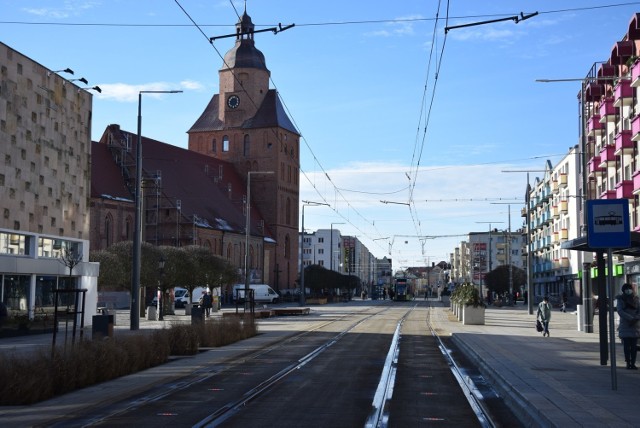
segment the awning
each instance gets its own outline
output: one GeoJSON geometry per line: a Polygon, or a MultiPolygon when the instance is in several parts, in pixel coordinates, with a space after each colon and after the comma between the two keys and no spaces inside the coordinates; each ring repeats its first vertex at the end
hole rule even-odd
{"type": "MultiPolygon", "coordinates": [[[[582,237],[566,241],[561,244],[562,249],[590,252],[603,252],[607,249],[601,248],[591,248],[588,244],[588,239],[587,235],[582,237]]],[[[640,232],[630,232],[630,246],[627,248],[618,248],[612,249],[612,254],[621,255],[640,257],[640,232]]]]}

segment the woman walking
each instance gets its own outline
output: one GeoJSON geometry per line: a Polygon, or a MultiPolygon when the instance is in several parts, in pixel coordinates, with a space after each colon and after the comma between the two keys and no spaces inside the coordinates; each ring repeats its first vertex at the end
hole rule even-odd
{"type": "Polygon", "coordinates": [[[637,322],[640,320],[640,301],[630,284],[626,283],[621,286],[621,294],[616,296],[617,302],[617,309],[620,319],[618,329],[618,336],[622,341],[627,369],[638,370],[635,364],[636,360],[638,338],[640,335],[640,323],[637,322]]]}
{"type": "Polygon", "coordinates": [[[551,316],[551,307],[548,296],[544,296],[543,301],[538,305],[537,318],[542,322],[544,330],[543,331],[543,337],[545,336],[550,337],[549,330],[549,323],[551,316]]]}

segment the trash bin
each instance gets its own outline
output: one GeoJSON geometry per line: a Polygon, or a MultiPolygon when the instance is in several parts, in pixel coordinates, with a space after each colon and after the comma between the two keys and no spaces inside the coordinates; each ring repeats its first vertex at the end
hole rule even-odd
{"type": "Polygon", "coordinates": [[[147,320],[154,321],[158,320],[157,319],[157,307],[155,306],[148,306],[147,309],[147,320]]]}
{"type": "Polygon", "coordinates": [[[192,325],[205,322],[204,321],[204,309],[198,305],[194,305],[191,310],[191,321],[192,325]]]}
{"type": "Polygon", "coordinates": [[[92,337],[94,340],[101,339],[107,337],[113,337],[113,315],[96,315],[92,317],[92,337]]]}
{"type": "Polygon", "coordinates": [[[219,309],[219,300],[220,300],[219,296],[215,295],[217,296],[213,296],[213,303],[212,310],[213,312],[217,312],[219,309]]]}

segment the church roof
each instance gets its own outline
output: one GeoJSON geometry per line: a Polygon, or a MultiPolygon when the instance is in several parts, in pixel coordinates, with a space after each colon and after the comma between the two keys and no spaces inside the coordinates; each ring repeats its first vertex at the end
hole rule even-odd
{"type": "MultiPolygon", "coordinates": [[[[267,93],[255,116],[245,121],[240,128],[249,129],[279,127],[300,135],[298,131],[289,118],[277,94],[276,90],[270,89],[267,93]]],[[[215,131],[227,129],[219,118],[219,95],[215,94],[201,115],[188,132],[215,131]]]]}
{"type": "MultiPolygon", "coordinates": [[[[160,172],[162,185],[161,189],[163,196],[174,202],[180,198],[182,215],[193,219],[199,226],[239,233],[244,233],[246,221],[243,199],[246,193],[246,185],[231,163],[148,138],[142,137],[143,155],[143,176],[150,177],[160,172]]],[[[93,143],[93,155],[97,158],[93,161],[92,180],[92,197],[99,197],[109,194],[117,197],[126,196],[133,202],[133,196],[128,191],[124,193],[115,190],[126,189],[121,171],[110,154],[108,145],[102,140],[101,143],[93,143]]],[[[266,224],[264,232],[257,228],[263,218],[256,206],[252,204],[251,215],[251,235],[258,236],[273,237],[266,224]]],[[[131,159],[135,156],[137,135],[120,130],[118,125],[110,125],[105,134],[110,131],[132,142],[131,159]]]]}
{"type": "Polygon", "coordinates": [[[243,40],[235,43],[237,44],[225,54],[222,70],[237,68],[253,68],[267,70],[264,54],[256,48],[253,41],[243,40]]]}
{"type": "Polygon", "coordinates": [[[245,11],[239,20],[236,25],[236,30],[237,34],[235,46],[225,54],[222,70],[237,68],[254,68],[267,70],[264,54],[256,48],[253,37],[254,25],[250,17],[245,11]]]}

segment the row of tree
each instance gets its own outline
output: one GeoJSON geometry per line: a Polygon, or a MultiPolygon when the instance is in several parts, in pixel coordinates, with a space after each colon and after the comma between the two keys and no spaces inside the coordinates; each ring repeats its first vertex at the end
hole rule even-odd
{"type": "Polygon", "coordinates": [[[319,265],[312,265],[305,268],[305,288],[309,288],[317,297],[324,291],[335,291],[339,294],[352,290],[360,290],[361,282],[359,277],[352,275],[345,275],[325,268],[319,265]]]}
{"type": "MultiPolygon", "coordinates": [[[[190,296],[196,286],[222,287],[239,282],[239,271],[226,260],[213,254],[209,249],[199,246],[174,247],[170,246],[156,246],[143,242],[141,246],[141,259],[140,278],[141,286],[154,287],[159,286],[164,294],[167,290],[176,286],[181,286],[189,290],[190,296]],[[164,266],[159,268],[162,259],[164,266]]],[[[105,250],[95,251],[90,254],[90,261],[101,263],[98,281],[101,291],[112,290],[131,290],[133,243],[129,241],[122,241],[111,246],[105,250]]]]}

